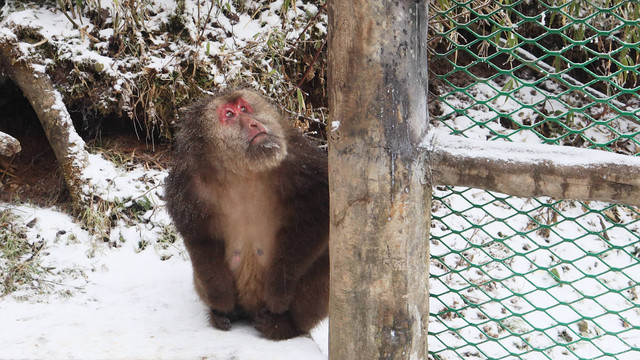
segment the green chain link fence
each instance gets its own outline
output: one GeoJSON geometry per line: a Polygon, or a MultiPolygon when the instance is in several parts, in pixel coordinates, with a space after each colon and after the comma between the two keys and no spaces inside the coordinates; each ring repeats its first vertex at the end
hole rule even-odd
{"type": "MultiPolygon", "coordinates": [[[[604,203],[555,200],[547,198],[523,199],[475,189],[439,187],[435,188],[431,245],[430,358],[438,359],[640,359],[640,209],[604,203]]],[[[430,113],[436,130],[491,141],[513,141],[593,148],[635,156],[640,155],[640,3],[636,1],[582,0],[529,0],[475,1],[434,0],[430,1],[430,113]]]]}

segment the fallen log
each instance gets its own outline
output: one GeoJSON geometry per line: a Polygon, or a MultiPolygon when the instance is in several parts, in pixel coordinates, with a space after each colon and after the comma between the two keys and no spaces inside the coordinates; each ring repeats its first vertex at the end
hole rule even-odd
{"type": "Polygon", "coordinates": [[[75,208],[83,207],[86,203],[82,190],[82,186],[85,182],[82,173],[88,162],[88,154],[85,148],[85,143],[75,130],[70,116],[62,100],[61,94],[57,91],[42,65],[33,63],[29,58],[27,48],[32,45],[19,42],[16,36],[7,28],[2,28],[0,32],[0,65],[4,71],[22,91],[31,104],[37,115],[59,164],[73,203],[75,208]]]}

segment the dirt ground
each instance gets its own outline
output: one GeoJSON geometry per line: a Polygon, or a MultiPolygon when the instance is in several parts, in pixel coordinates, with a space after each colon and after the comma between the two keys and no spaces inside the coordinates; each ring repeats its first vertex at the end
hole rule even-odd
{"type": "MultiPolygon", "coordinates": [[[[68,193],[65,188],[62,176],[54,154],[46,139],[43,135],[17,137],[22,147],[22,151],[13,157],[6,157],[0,156],[0,201],[9,202],[26,202],[45,207],[56,205],[64,208],[68,200],[68,193]]],[[[88,147],[91,152],[102,152],[105,156],[119,165],[126,167],[141,163],[150,168],[161,169],[166,169],[170,158],[170,147],[168,142],[157,142],[151,143],[139,139],[133,134],[106,136],[99,140],[88,141],[88,147]]]]}

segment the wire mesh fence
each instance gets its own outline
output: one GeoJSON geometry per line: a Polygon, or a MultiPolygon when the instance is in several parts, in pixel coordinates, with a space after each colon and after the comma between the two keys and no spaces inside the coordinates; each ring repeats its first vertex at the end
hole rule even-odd
{"type": "MultiPolygon", "coordinates": [[[[431,245],[430,358],[438,359],[640,359],[640,209],[597,202],[564,201],[545,198],[523,199],[475,189],[440,187],[435,188],[431,245]]],[[[640,155],[640,5],[639,1],[569,0],[468,1],[436,0],[430,1],[430,113],[435,130],[490,141],[513,141],[593,148],[635,156],[640,155]]]]}

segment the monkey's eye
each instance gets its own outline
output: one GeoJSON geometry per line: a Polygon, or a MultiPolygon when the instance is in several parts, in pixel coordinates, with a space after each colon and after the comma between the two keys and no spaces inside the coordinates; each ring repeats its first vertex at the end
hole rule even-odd
{"type": "Polygon", "coordinates": [[[239,99],[236,104],[236,109],[243,113],[252,113],[252,109],[250,105],[243,99],[239,99]]]}
{"type": "Polygon", "coordinates": [[[222,104],[217,110],[218,119],[221,124],[226,125],[230,124],[235,123],[235,119],[239,112],[239,110],[232,104],[222,104]]]}

